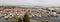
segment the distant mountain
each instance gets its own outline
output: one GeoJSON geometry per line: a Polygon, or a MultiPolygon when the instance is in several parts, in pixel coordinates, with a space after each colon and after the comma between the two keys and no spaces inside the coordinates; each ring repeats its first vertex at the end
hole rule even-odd
{"type": "MultiPolygon", "coordinates": [[[[15,5],[15,7],[19,7],[28,8],[50,8],[48,7],[42,6],[38,6],[28,5],[15,5]]],[[[57,6],[50,6],[54,8],[57,6]]],[[[14,5],[9,5],[12,6],[14,5]]],[[[7,4],[6,6],[8,6],[7,4]]]]}

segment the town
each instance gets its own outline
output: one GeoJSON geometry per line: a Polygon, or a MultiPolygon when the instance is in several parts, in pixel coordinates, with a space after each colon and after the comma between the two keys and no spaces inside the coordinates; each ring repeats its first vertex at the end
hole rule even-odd
{"type": "MultiPolygon", "coordinates": [[[[20,17],[22,16],[27,12],[31,20],[31,22],[36,22],[34,18],[35,18],[39,20],[45,19],[46,18],[55,17],[59,17],[60,13],[60,8],[27,8],[19,7],[9,6],[3,7],[4,6],[0,7],[0,18],[4,17],[6,19],[10,18],[11,19],[17,16],[20,17]],[[43,19],[40,19],[41,17],[43,19]],[[38,19],[38,18],[39,18],[39,19],[38,19]]],[[[38,21],[38,22],[39,22],[40,21],[38,21]]],[[[51,21],[50,20],[50,22],[51,22],[51,21]]]]}

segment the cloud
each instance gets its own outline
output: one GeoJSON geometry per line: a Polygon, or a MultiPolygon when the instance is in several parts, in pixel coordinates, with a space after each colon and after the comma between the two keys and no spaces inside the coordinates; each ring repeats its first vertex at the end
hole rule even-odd
{"type": "Polygon", "coordinates": [[[0,0],[0,5],[35,5],[46,6],[60,6],[60,0],[0,0]]]}

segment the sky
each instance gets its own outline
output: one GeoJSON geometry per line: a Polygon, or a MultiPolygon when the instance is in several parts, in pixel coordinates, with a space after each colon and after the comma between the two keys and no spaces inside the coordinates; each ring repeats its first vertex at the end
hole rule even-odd
{"type": "Polygon", "coordinates": [[[0,0],[0,5],[32,5],[43,6],[60,6],[60,0],[0,0]]]}

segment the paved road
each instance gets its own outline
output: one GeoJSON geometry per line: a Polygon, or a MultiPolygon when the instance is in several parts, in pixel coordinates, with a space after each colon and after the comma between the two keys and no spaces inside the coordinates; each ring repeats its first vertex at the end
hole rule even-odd
{"type": "MultiPolygon", "coordinates": [[[[33,20],[30,21],[34,22],[32,21],[37,22],[37,20],[49,20],[55,22],[60,22],[60,14],[59,17],[55,17],[45,18],[35,18],[37,17],[31,19],[33,20]]],[[[10,22],[11,19],[5,20],[4,16],[3,18],[0,18],[0,22],[10,22]]]]}
{"type": "Polygon", "coordinates": [[[60,14],[59,17],[55,17],[45,18],[37,18],[35,17],[30,19],[37,21],[38,20],[49,20],[53,22],[60,22],[60,14]]]}

